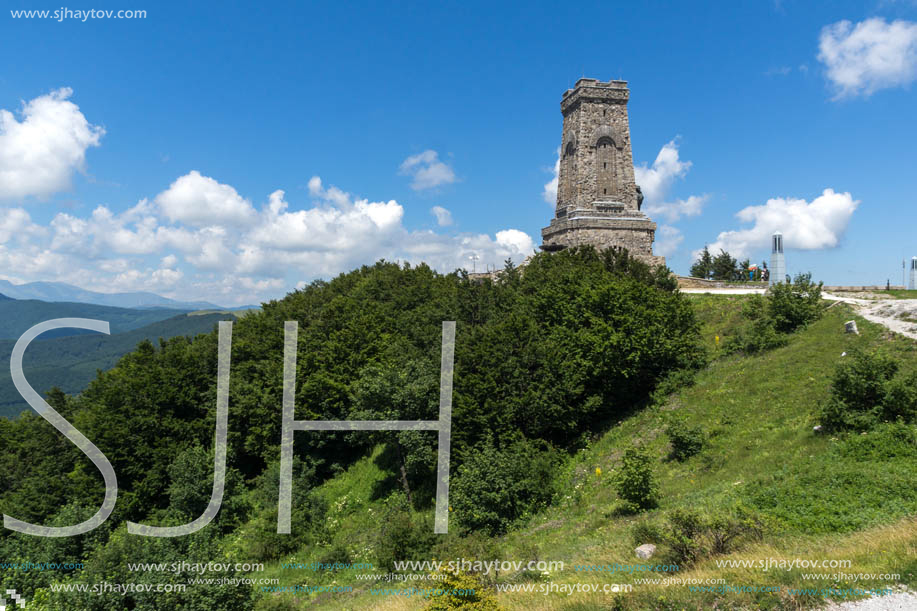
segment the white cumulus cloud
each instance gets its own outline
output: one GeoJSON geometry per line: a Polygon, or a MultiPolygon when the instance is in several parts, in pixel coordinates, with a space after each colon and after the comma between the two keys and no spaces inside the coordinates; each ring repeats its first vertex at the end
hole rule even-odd
{"type": "MultiPolygon", "coordinates": [[[[354,196],[335,186],[325,187],[317,176],[308,181],[310,202],[296,205],[287,201],[284,190],[275,190],[257,210],[231,186],[192,172],[180,178],[152,201],[145,199],[119,213],[102,204],[84,215],[60,212],[46,225],[36,224],[22,208],[0,208],[0,277],[19,282],[38,280],[63,281],[102,292],[152,290],[173,298],[231,304],[251,303],[275,297],[305,281],[329,277],[381,259],[429,265],[442,272],[471,267],[474,256],[478,268],[502,266],[507,257],[519,263],[535,249],[531,236],[511,227],[494,233],[445,235],[431,231],[413,231],[404,226],[404,208],[395,200],[372,201],[354,196]],[[197,208],[184,207],[196,201],[197,208]]],[[[448,219],[448,211],[440,208],[438,217],[448,219]]]]}
{"type": "Polygon", "coordinates": [[[818,59],[826,66],[826,75],[835,93],[835,99],[859,95],[868,96],[881,89],[906,85],[917,79],[917,23],[899,20],[890,23],[881,18],[871,18],[855,24],[845,20],[824,27],[820,35],[818,59]]]}
{"type": "Polygon", "coordinates": [[[44,229],[32,222],[30,215],[23,208],[0,208],[0,245],[13,240],[23,241],[33,236],[45,233],[44,229]]]}
{"type": "Polygon", "coordinates": [[[309,194],[324,201],[339,207],[346,208],[351,204],[351,197],[349,193],[345,192],[333,185],[329,188],[325,190],[320,176],[313,176],[308,183],[309,194]]]}
{"type": "Polygon", "coordinates": [[[250,202],[240,196],[233,187],[218,182],[212,178],[201,175],[198,171],[194,170],[173,182],[167,190],[159,194],[155,200],[166,217],[171,221],[177,221],[195,226],[204,226],[218,224],[242,225],[251,221],[255,215],[255,211],[250,202]]]}
{"type": "MultiPolygon", "coordinates": [[[[262,212],[260,221],[249,234],[246,242],[264,248],[291,251],[305,250],[328,251],[361,251],[368,246],[374,245],[399,228],[403,217],[403,207],[394,200],[386,202],[370,202],[364,199],[352,203],[344,199],[340,199],[337,206],[327,204],[307,209],[289,211],[284,192],[279,190],[271,194],[268,204],[262,212]]],[[[338,189],[331,187],[334,192],[343,193],[338,189]]]]}
{"type": "Polygon", "coordinates": [[[677,140],[672,140],[662,147],[652,165],[648,168],[645,164],[634,167],[636,183],[640,186],[645,198],[642,210],[654,218],[661,218],[671,223],[682,217],[699,215],[708,197],[707,195],[693,195],[685,199],[668,200],[669,191],[676,180],[684,177],[692,166],[692,162],[680,160],[677,140]]]}
{"type": "Polygon", "coordinates": [[[514,229],[509,229],[496,232],[496,244],[505,249],[510,253],[519,253],[525,255],[534,254],[534,244],[532,238],[522,231],[514,229]]]}
{"type": "Polygon", "coordinates": [[[453,219],[450,211],[440,206],[433,206],[430,211],[435,217],[439,226],[449,226],[453,224],[453,219]]]}
{"type": "Polygon", "coordinates": [[[838,193],[829,188],[809,203],[805,199],[785,198],[771,198],[763,205],[746,207],[736,214],[739,221],[753,225],[748,228],[721,232],[714,243],[709,245],[710,251],[715,253],[722,249],[739,258],[754,255],[763,249],[769,248],[770,238],[777,231],[783,232],[785,248],[811,250],[831,249],[837,246],[860,202],[852,197],[850,193],[838,193]]]}
{"type": "Polygon", "coordinates": [[[24,198],[28,196],[45,197],[69,188],[72,172],[84,170],[87,149],[98,145],[105,132],[103,128],[89,123],[76,104],[68,100],[73,92],[70,88],[61,88],[46,95],[40,96],[24,104],[18,121],[15,114],[0,108],[0,199],[24,198]]]}
{"type": "Polygon", "coordinates": [[[410,156],[403,161],[398,173],[412,177],[411,187],[418,191],[429,189],[442,185],[455,183],[457,179],[453,170],[450,166],[440,160],[437,152],[433,150],[427,150],[416,155],[410,156]]]}

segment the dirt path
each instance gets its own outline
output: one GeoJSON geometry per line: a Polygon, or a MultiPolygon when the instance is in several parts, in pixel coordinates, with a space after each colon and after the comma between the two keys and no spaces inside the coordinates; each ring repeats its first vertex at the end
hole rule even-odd
{"type": "Polygon", "coordinates": [[[829,604],[821,611],[911,611],[917,608],[917,596],[910,592],[900,592],[884,596],[875,596],[857,601],[853,601],[829,604]]]}
{"type": "Polygon", "coordinates": [[[909,299],[867,299],[847,297],[824,293],[824,299],[840,301],[852,305],[859,315],[868,320],[882,325],[897,333],[917,340],[917,300],[909,299]]]}

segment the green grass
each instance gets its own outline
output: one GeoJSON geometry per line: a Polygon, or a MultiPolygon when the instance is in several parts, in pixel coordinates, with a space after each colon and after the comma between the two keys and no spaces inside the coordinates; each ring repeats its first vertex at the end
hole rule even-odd
{"type": "MultiPolygon", "coordinates": [[[[754,357],[722,354],[714,338],[731,336],[747,323],[739,313],[747,296],[691,295],[701,326],[701,336],[713,359],[693,383],[659,403],[621,421],[567,461],[562,473],[562,490],[550,508],[498,539],[444,537],[437,552],[443,558],[563,560],[569,568],[546,578],[556,583],[633,583],[634,576],[574,572],[572,564],[635,564],[635,525],[645,522],[660,522],[674,509],[695,509],[719,516],[738,503],[757,513],[768,524],[761,540],[746,542],[725,559],[796,558],[851,559],[847,573],[900,573],[898,582],[917,587],[917,532],[913,518],[917,511],[917,445],[888,426],[865,435],[830,436],[813,433],[818,408],[828,395],[831,375],[842,354],[855,348],[879,349],[898,359],[906,373],[917,368],[915,343],[857,317],[860,336],[844,334],[843,323],[856,316],[845,304],[830,308],[819,321],[793,335],[788,345],[754,357]],[[621,515],[612,479],[624,449],[634,442],[644,446],[655,456],[662,494],[659,508],[641,515],[621,515]],[[666,460],[669,448],[664,426],[674,417],[704,429],[708,440],[701,453],[682,463],[666,460]]],[[[781,594],[722,594],[690,592],[686,586],[636,585],[633,592],[616,599],[606,594],[555,595],[508,593],[498,595],[499,603],[509,609],[621,609],[798,609],[822,604],[822,597],[788,593],[787,588],[853,587],[849,580],[803,579],[804,569],[764,572],[758,569],[718,569],[714,563],[719,558],[704,558],[676,575],[685,578],[723,578],[731,585],[783,586],[781,594]]],[[[328,546],[344,545],[352,562],[372,560],[374,543],[380,528],[381,502],[372,500],[372,488],[384,475],[369,458],[357,462],[344,474],[322,485],[321,493],[332,503],[328,546]]],[[[368,582],[356,580],[354,572],[302,575],[280,570],[277,562],[263,576],[279,576],[284,584],[333,582],[355,586],[353,594],[311,599],[273,596],[261,600],[261,609],[294,609],[311,602],[318,609],[422,609],[423,600],[368,595],[368,582]]],[[[318,548],[297,551],[296,561],[317,560],[328,549],[318,548]]],[[[886,587],[889,581],[867,580],[856,587],[886,587]]],[[[534,578],[500,574],[500,582],[534,578]]],[[[432,511],[420,515],[432,526],[432,511]]]]}

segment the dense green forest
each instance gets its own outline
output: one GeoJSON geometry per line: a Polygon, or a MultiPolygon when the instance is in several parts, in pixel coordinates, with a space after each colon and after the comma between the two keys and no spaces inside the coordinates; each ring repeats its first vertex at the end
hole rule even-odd
{"type": "MultiPolygon", "coordinates": [[[[365,525],[387,537],[372,553],[380,568],[398,559],[429,554],[435,544],[430,517],[434,494],[435,434],[420,432],[296,433],[293,535],[275,534],[284,321],[299,321],[296,419],[435,419],[438,411],[441,322],[457,321],[453,404],[450,537],[500,535],[551,502],[557,470],[567,456],[585,447],[595,434],[643,406],[660,383],[701,367],[706,360],[693,310],[665,268],[652,270],[620,250],[597,251],[587,248],[534,257],[523,271],[507,266],[498,282],[472,280],[462,273],[438,274],[429,268],[383,262],[310,285],[237,321],[233,329],[227,490],[218,520],[193,536],[154,540],[125,534],[126,520],[159,525],[184,523],[200,515],[209,498],[215,416],[217,335],[143,342],[109,371],[102,372],[79,397],[51,391],[47,400],[106,454],[118,474],[119,494],[116,510],[104,525],[81,537],[39,540],[5,531],[0,536],[0,558],[30,560],[41,557],[86,563],[83,571],[28,573],[28,584],[16,583],[45,608],[245,609],[255,594],[250,588],[193,587],[185,593],[156,596],[133,594],[122,599],[50,592],[51,583],[129,582],[162,576],[128,572],[126,562],[215,561],[229,555],[248,561],[272,560],[306,545],[328,545],[327,502],[315,489],[369,455],[388,476],[372,492],[391,508],[383,523],[365,525]]],[[[93,514],[103,498],[101,477],[79,451],[37,415],[29,413],[14,421],[0,421],[0,510],[21,520],[56,525],[75,523],[93,514]]],[[[348,555],[332,547],[329,558],[348,555]]]]}
{"type": "MultiPolygon", "coordinates": [[[[41,394],[55,387],[69,394],[82,392],[96,376],[98,371],[110,369],[125,355],[134,350],[141,341],[155,342],[162,338],[171,338],[177,336],[193,336],[211,331],[219,320],[235,320],[231,313],[216,313],[196,315],[182,314],[175,316],[173,310],[166,310],[170,317],[139,328],[118,332],[115,323],[111,323],[112,335],[89,333],[46,338],[44,334],[30,344],[23,358],[23,370],[29,383],[41,394]]],[[[5,364],[0,370],[0,417],[13,417],[30,408],[13,385],[9,366],[11,352],[17,340],[0,339],[0,363],[5,364]]],[[[73,307],[74,313],[65,316],[77,316],[107,320],[108,315],[117,316],[120,309],[101,306],[87,306],[85,310],[73,307]]],[[[64,317],[70,306],[86,304],[44,304],[53,306],[62,305],[67,307],[60,309],[36,308],[50,317],[34,321],[41,322],[57,317],[64,317]]],[[[130,327],[149,316],[151,311],[139,311],[143,316],[125,314],[120,320],[121,328],[130,327]]],[[[153,319],[163,314],[160,309],[153,314],[153,319]]],[[[45,302],[21,302],[29,304],[42,304],[45,302]]],[[[24,331],[34,323],[28,323],[24,331]]]]}

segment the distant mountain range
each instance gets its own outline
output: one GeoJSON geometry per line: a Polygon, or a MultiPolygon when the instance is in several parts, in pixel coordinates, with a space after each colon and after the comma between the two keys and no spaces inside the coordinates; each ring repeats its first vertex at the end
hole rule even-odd
{"type": "Polygon", "coordinates": [[[13,299],[26,300],[32,299],[50,302],[70,302],[126,308],[164,308],[191,311],[192,310],[237,310],[250,309],[258,306],[244,306],[233,308],[225,308],[209,302],[198,301],[184,302],[171,299],[149,292],[103,293],[86,290],[62,282],[34,282],[17,285],[5,280],[0,280],[0,294],[13,299]]]}
{"type": "MultiPolygon", "coordinates": [[[[123,308],[84,303],[50,302],[29,299],[25,300],[12,299],[0,294],[0,339],[18,339],[26,330],[39,323],[58,318],[85,318],[105,321],[109,323],[112,334],[122,333],[143,327],[188,312],[167,308],[123,308]]],[[[39,339],[85,334],[91,332],[74,329],[60,329],[43,333],[39,339]]]]}

